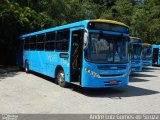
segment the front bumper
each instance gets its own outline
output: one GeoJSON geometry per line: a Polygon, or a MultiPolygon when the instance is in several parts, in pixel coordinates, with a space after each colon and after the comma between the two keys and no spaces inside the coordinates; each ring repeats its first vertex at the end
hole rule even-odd
{"type": "Polygon", "coordinates": [[[86,72],[85,71],[82,77],[82,81],[81,83],[82,87],[95,88],[104,88],[111,87],[124,86],[128,85],[129,77],[129,70],[128,72],[121,76],[115,76],[101,77],[97,78],[92,76],[86,72]],[[110,83],[110,81],[118,81],[115,83],[110,83]]]}
{"type": "Polygon", "coordinates": [[[152,66],[152,61],[143,61],[142,66],[152,66]]]}
{"type": "Polygon", "coordinates": [[[132,66],[131,68],[131,72],[142,72],[142,67],[140,66],[132,66]]]}

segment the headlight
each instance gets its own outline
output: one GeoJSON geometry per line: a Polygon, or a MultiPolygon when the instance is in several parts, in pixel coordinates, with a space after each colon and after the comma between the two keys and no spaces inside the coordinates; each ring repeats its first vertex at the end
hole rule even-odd
{"type": "Polygon", "coordinates": [[[100,76],[100,75],[92,71],[87,68],[85,68],[85,71],[92,76],[95,77],[99,78],[100,76]]]}

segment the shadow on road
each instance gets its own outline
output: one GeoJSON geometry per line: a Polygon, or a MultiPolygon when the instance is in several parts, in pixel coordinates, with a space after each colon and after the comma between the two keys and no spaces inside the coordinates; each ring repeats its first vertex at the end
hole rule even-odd
{"type": "Polygon", "coordinates": [[[50,82],[51,82],[55,83],[55,79],[45,75],[32,71],[31,70],[29,74],[32,74],[42,78],[50,82]]]}
{"type": "Polygon", "coordinates": [[[102,97],[100,98],[106,97],[114,99],[122,99],[124,97],[128,97],[143,96],[155,94],[157,94],[160,92],[151,90],[138,87],[132,86],[129,85],[129,86],[117,88],[110,88],[96,89],[82,88],[77,86],[73,88],[75,89],[72,89],[76,92],[77,92],[86,96],[93,97],[102,97]]]}
{"type": "Polygon", "coordinates": [[[146,72],[152,72],[154,70],[160,70],[160,67],[143,67],[143,71],[146,72]]]}
{"type": "Polygon", "coordinates": [[[150,69],[144,69],[143,67],[142,71],[145,72],[154,72],[154,70],[150,69]]]}
{"type": "Polygon", "coordinates": [[[0,66],[0,79],[5,79],[7,77],[12,77],[18,74],[18,68],[15,66],[0,66]]]}
{"type": "Polygon", "coordinates": [[[132,76],[129,78],[129,82],[145,82],[149,81],[149,80],[138,78],[132,76]]]}
{"type": "MultiPolygon", "coordinates": [[[[157,94],[160,92],[144,88],[137,87],[129,85],[125,87],[121,87],[107,88],[100,88],[96,89],[90,88],[83,88],[79,86],[71,84],[69,88],[67,89],[69,89],[80,94],[90,97],[98,97],[102,98],[107,97],[113,99],[121,99],[125,97],[128,97],[143,96],[155,94],[157,94]]],[[[54,83],[55,79],[51,78],[41,74],[34,72],[30,73],[33,74],[45,79],[46,80],[50,82],[54,83]]],[[[130,81],[131,82],[145,82],[149,80],[145,80],[143,79],[137,78],[133,76],[132,80],[131,78],[130,81]]],[[[155,76],[154,76],[146,75],[152,77],[157,77],[155,76]]],[[[136,77],[138,75],[137,73],[136,77]]],[[[144,74],[141,75],[144,76],[144,74]]],[[[139,76],[141,76],[140,74],[139,76]]]]}
{"type": "Polygon", "coordinates": [[[12,77],[19,74],[17,73],[19,72],[6,72],[4,73],[0,73],[0,79],[4,79],[8,77],[12,77]]]}
{"type": "Polygon", "coordinates": [[[140,73],[131,73],[130,77],[156,77],[158,76],[145,74],[138,72],[140,73]]]}

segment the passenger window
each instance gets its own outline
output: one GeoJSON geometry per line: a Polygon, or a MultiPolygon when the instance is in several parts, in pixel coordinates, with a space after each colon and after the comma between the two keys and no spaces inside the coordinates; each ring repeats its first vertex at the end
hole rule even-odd
{"type": "Polygon", "coordinates": [[[56,33],[55,32],[51,32],[46,34],[45,48],[46,51],[53,51],[55,48],[55,41],[56,33]]]}
{"type": "Polygon", "coordinates": [[[44,46],[45,34],[41,34],[43,35],[38,35],[37,38],[37,50],[39,51],[44,50],[44,46]]]}
{"type": "Polygon", "coordinates": [[[30,44],[29,42],[30,46],[30,50],[35,50],[36,48],[36,36],[31,36],[30,39],[30,44]]]}
{"type": "Polygon", "coordinates": [[[49,32],[51,33],[47,33],[46,36],[46,41],[55,41],[55,37],[56,33],[54,32],[49,32]]]}
{"type": "Polygon", "coordinates": [[[69,43],[70,31],[68,30],[64,30],[62,31],[58,31],[57,35],[56,44],[56,50],[61,51],[67,51],[69,47],[69,43]]]}

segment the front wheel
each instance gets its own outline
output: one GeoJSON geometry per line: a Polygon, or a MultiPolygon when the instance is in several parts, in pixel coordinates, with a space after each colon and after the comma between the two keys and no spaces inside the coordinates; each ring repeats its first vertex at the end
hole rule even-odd
{"type": "Polygon", "coordinates": [[[69,83],[65,82],[65,75],[63,70],[58,70],[56,77],[56,81],[58,82],[59,86],[64,87],[68,87],[69,83]]]}

